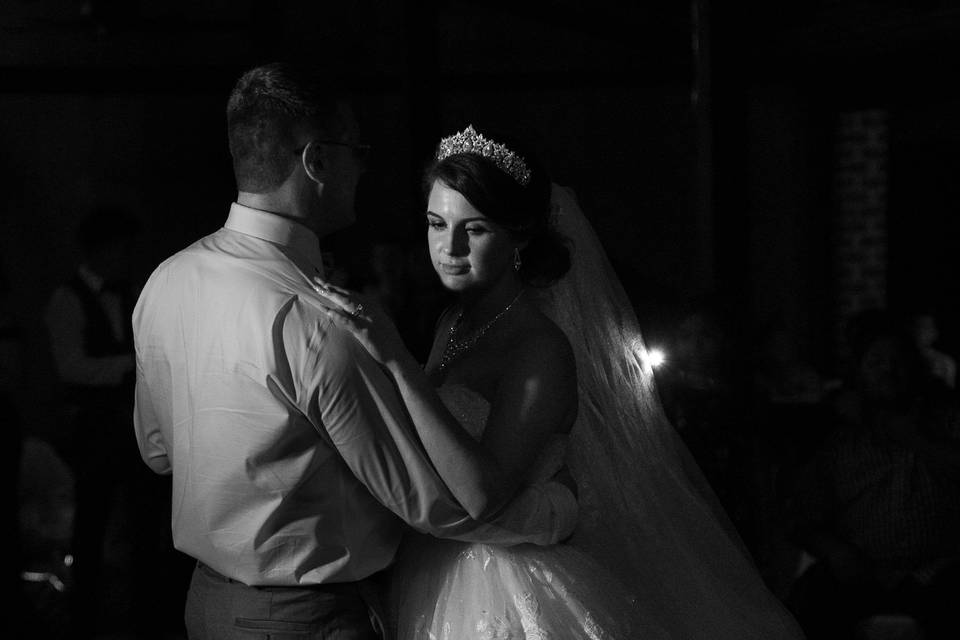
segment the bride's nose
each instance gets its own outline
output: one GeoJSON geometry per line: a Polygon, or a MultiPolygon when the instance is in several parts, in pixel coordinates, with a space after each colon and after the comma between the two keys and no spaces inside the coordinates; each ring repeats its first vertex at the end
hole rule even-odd
{"type": "Polygon", "coordinates": [[[468,254],[468,236],[466,232],[450,231],[438,239],[440,253],[451,256],[460,256],[468,254]]]}

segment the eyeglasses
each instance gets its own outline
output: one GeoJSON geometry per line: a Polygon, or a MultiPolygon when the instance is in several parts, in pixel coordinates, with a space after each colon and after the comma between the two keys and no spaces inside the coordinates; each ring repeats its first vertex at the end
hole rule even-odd
{"type": "MultiPolygon", "coordinates": [[[[365,162],[368,157],[371,150],[371,144],[353,143],[340,140],[331,140],[319,139],[311,141],[315,143],[346,147],[353,150],[355,157],[361,162],[365,162]]],[[[294,153],[298,155],[303,152],[307,145],[305,145],[298,148],[294,149],[294,153]]]]}

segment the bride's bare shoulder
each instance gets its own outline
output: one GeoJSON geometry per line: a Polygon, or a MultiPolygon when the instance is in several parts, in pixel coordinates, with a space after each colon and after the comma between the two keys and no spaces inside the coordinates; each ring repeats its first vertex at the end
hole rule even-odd
{"type": "Polygon", "coordinates": [[[526,407],[536,407],[537,415],[548,417],[552,431],[565,432],[572,424],[578,410],[578,392],[576,363],[572,347],[566,335],[553,321],[540,312],[525,312],[523,322],[514,336],[514,343],[507,356],[509,363],[505,363],[507,373],[501,377],[499,385],[500,389],[508,388],[505,394],[526,407]]]}
{"type": "Polygon", "coordinates": [[[573,351],[568,338],[559,326],[535,307],[531,305],[529,309],[525,309],[524,320],[515,336],[516,355],[526,360],[531,360],[545,366],[555,366],[571,370],[575,369],[575,364],[573,351]]]}

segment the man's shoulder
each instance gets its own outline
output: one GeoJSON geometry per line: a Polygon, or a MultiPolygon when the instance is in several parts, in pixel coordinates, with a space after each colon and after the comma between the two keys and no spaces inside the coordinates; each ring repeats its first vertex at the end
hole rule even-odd
{"type": "Polygon", "coordinates": [[[219,230],[194,241],[185,247],[182,248],[163,260],[154,270],[154,275],[158,272],[162,272],[186,263],[197,260],[210,251],[209,242],[221,232],[219,230]]]}
{"type": "Polygon", "coordinates": [[[194,274],[198,277],[234,279],[255,279],[275,273],[283,273],[296,269],[269,243],[222,228],[201,238],[167,258],[156,267],[150,279],[155,279],[161,275],[165,278],[194,274]]]}
{"type": "Polygon", "coordinates": [[[167,258],[155,268],[142,289],[138,305],[144,312],[149,307],[175,305],[190,308],[218,309],[225,312],[230,308],[238,312],[258,314],[276,310],[285,301],[307,287],[307,282],[291,263],[269,247],[261,247],[254,243],[231,237],[228,230],[221,230],[198,240],[167,258]]]}

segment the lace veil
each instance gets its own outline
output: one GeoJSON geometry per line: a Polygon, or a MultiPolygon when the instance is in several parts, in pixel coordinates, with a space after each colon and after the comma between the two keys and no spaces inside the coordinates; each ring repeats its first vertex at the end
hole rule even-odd
{"type": "Polygon", "coordinates": [[[664,615],[658,622],[679,639],[803,638],[791,616],[764,584],[750,556],[693,459],[667,419],[660,404],[636,315],[592,228],[570,189],[553,185],[552,196],[556,229],[572,243],[572,270],[557,283],[538,292],[539,307],[563,329],[573,345],[577,363],[580,402],[578,418],[570,437],[568,463],[580,489],[581,520],[571,542],[613,570],[636,597],[664,615]]]}

